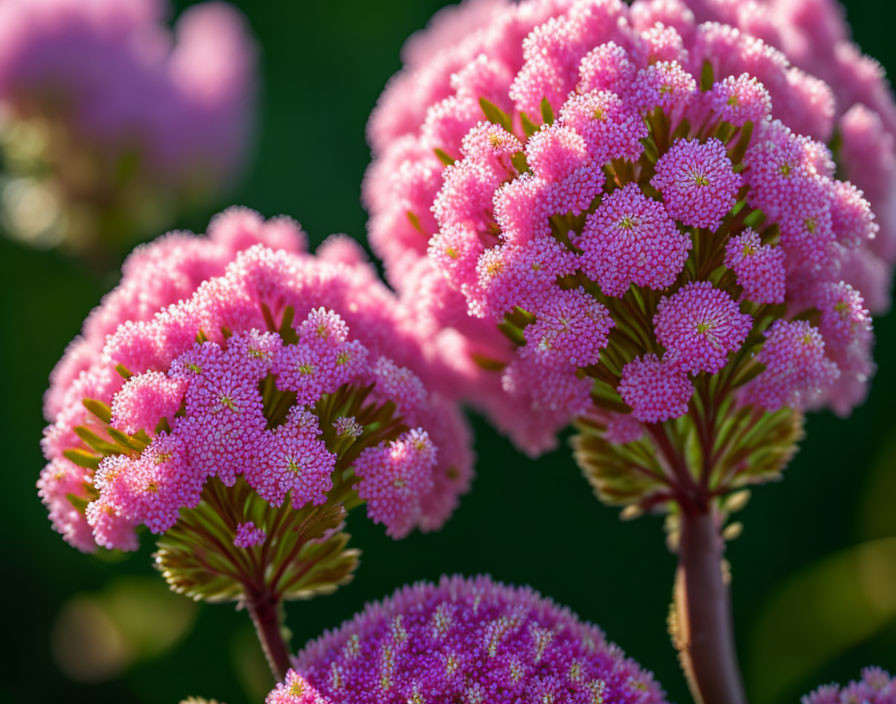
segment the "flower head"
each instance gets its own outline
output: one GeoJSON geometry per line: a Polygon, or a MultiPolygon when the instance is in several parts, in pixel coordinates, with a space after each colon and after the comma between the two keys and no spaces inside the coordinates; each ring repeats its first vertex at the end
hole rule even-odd
{"type": "Polygon", "coordinates": [[[607,704],[658,704],[666,700],[652,677],[607,640],[599,628],[579,621],[573,614],[527,588],[507,587],[485,578],[443,577],[437,585],[423,583],[407,586],[382,602],[371,604],[355,618],[309,644],[296,656],[294,668],[268,697],[267,704],[417,702],[464,701],[501,704],[531,699],[538,701],[601,701],[607,704]]]}
{"type": "Polygon", "coordinates": [[[457,408],[430,388],[431,373],[393,295],[376,282],[366,264],[329,264],[303,252],[295,226],[234,211],[213,222],[209,238],[173,235],[138,250],[126,264],[123,281],[96,310],[54,375],[47,401],[48,430],[43,444],[49,463],[39,486],[57,529],[80,549],[137,547],[135,529],[142,524],[155,534],[168,533],[197,512],[217,514],[230,505],[227,521],[241,519],[229,541],[244,548],[283,537],[276,531],[291,530],[274,509],[288,505],[298,518],[308,513],[338,518],[347,498],[366,500],[371,519],[384,524],[391,535],[400,538],[416,527],[435,529],[445,521],[470,480],[471,466],[467,430],[457,408]],[[270,250],[264,243],[281,242],[290,249],[270,250]],[[157,274],[156,284],[146,291],[140,285],[157,274]]]}
{"type": "MultiPolygon", "coordinates": [[[[434,356],[472,355],[465,368],[466,393],[531,453],[549,448],[554,431],[572,421],[607,440],[599,464],[623,478],[625,466],[641,477],[637,493],[621,479],[604,496],[658,505],[658,496],[682,495],[670,470],[692,462],[716,495],[778,472],[791,454],[803,410],[827,406],[844,413],[861,400],[873,367],[866,292],[879,304],[894,259],[881,255],[878,221],[864,195],[873,185],[839,180],[849,152],[874,162],[873,171],[887,179],[895,172],[887,121],[896,111],[879,75],[869,71],[850,99],[837,71],[819,69],[774,22],[764,20],[763,4],[720,1],[668,2],[664,0],[543,2],[498,3],[482,17],[471,2],[457,10],[457,17],[477,16],[478,30],[434,47],[425,59],[409,63],[386,90],[370,121],[374,161],[364,183],[372,246],[384,258],[389,279],[433,330],[428,346],[434,356]],[[774,468],[763,466],[760,436],[781,445],[774,468]],[[491,67],[487,94],[467,78],[472,65],[491,67]],[[730,437],[728,428],[754,423],[766,429],[730,437]],[[828,148],[836,121],[851,136],[828,148]],[[612,446],[637,443],[643,462],[612,446]],[[485,373],[501,374],[501,383],[483,384],[485,373]]],[[[802,17],[793,36],[811,37],[822,29],[802,17]]],[[[778,3],[767,14],[782,19],[796,3],[778,3]]]]}
{"type": "Polygon", "coordinates": [[[257,50],[241,15],[225,3],[204,3],[182,12],[172,33],[166,25],[167,3],[154,0],[80,2],[76,0],[11,0],[0,7],[0,104],[3,114],[0,124],[7,176],[11,179],[3,200],[24,205],[10,208],[5,223],[14,236],[45,245],[61,243],[80,251],[127,244],[122,233],[129,239],[148,234],[169,217],[157,201],[203,201],[232,183],[245,160],[251,134],[257,50]],[[25,203],[41,203],[39,217],[25,203]]]}

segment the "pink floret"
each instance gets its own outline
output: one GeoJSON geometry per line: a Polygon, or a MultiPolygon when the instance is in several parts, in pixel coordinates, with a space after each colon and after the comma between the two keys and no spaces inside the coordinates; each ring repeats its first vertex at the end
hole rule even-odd
{"type": "Polygon", "coordinates": [[[577,245],[584,251],[580,259],[583,271],[599,285],[603,293],[610,296],[621,296],[633,284],[657,290],[665,289],[673,283],[683,267],[691,246],[691,239],[681,232],[662,204],[644,195],[638,185],[630,184],[606,197],[595,212],[589,216],[577,245]]]}
{"type": "Polygon", "coordinates": [[[756,359],[765,366],[765,370],[745,387],[743,396],[745,401],[759,405],[771,411],[786,407],[802,408],[812,402],[813,398],[838,378],[840,373],[837,365],[825,355],[825,343],[819,330],[806,321],[791,321],[777,320],[766,333],[766,340],[756,359]]]}
{"type": "Polygon", "coordinates": [[[387,534],[395,538],[405,537],[421,514],[420,497],[427,494],[432,488],[432,472],[436,459],[436,449],[426,432],[415,428],[387,445],[364,450],[355,464],[355,472],[362,479],[357,487],[358,495],[367,502],[367,511],[371,519],[386,526],[387,534]]]}
{"type": "Polygon", "coordinates": [[[622,398],[632,409],[634,418],[645,423],[655,423],[679,417],[687,413],[689,400],[693,394],[693,387],[686,374],[679,366],[662,361],[655,355],[649,354],[629,362],[623,369],[618,391],[622,398]]]}
{"type": "Polygon", "coordinates": [[[694,282],[686,285],[670,297],[664,297],[659,304],[654,322],[657,341],[667,349],[666,358],[689,373],[707,372],[713,374],[722,369],[727,362],[729,353],[739,350],[754,323],[751,316],[741,313],[737,304],[728,293],[714,287],[708,282],[694,282]]]}
{"type": "Polygon", "coordinates": [[[723,144],[718,139],[711,139],[704,143],[693,140],[678,140],[660,159],[656,165],[656,174],[650,182],[662,195],[668,214],[685,225],[700,228],[716,229],[721,225],[722,219],[735,204],[741,183],[740,177],[734,171],[723,144]]]}
{"type": "Polygon", "coordinates": [[[236,532],[233,541],[234,545],[238,547],[249,548],[263,543],[266,538],[266,532],[262,529],[255,526],[254,522],[251,521],[238,524],[236,532]]]}
{"type": "Polygon", "coordinates": [[[743,296],[748,300],[760,303],[783,303],[785,296],[785,253],[781,248],[762,244],[760,236],[753,230],[749,228],[740,234],[730,239],[726,245],[725,266],[735,272],[738,285],[743,288],[743,296]]]}

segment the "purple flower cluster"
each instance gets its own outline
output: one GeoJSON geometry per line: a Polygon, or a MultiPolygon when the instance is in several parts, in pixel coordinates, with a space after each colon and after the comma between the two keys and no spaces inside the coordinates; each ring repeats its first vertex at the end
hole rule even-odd
{"type": "MultiPolygon", "coordinates": [[[[762,3],[707,2],[701,13],[676,0],[527,0],[523,2],[468,3],[439,15],[431,28],[407,44],[405,69],[392,80],[371,119],[370,136],[375,159],[365,182],[371,242],[385,261],[389,279],[412,304],[421,327],[468,381],[468,391],[524,449],[534,454],[554,444],[556,430],[583,415],[609,428],[623,412],[642,424],[673,420],[689,412],[695,384],[713,374],[726,394],[764,411],[829,407],[844,414],[862,400],[873,365],[871,328],[865,293],[880,310],[888,294],[881,290],[896,256],[886,248],[896,233],[882,232],[861,189],[834,176],[837,165],[860,163],[845,156],[883,142],[876,163],[894,156],[884,128],[846,137],[847,112],[860,112],[867,126],[882,118],[864,103],[888,115],[896,109],[871,59],[862,59],[864,81],[853,95],[839,95],[798,56],[792,61],[765,32],[775,25],[756,19],[756,33],[727,16],[760,17],[762,3]],[[825,144],[836,132],[845,144],[832,152],[825,144]],[[716,20],[699,23],[703,10],[716,20]]],[[[818,34],[806,7],[831,3],[771,3],[778,14],[802,6],[807,39],[818,34]]],[[[889,161],[875,168],[890,180],[896,169],[889,161]]]]}
{"type": "Polygon", "coordinates": [[[379,704],[387,702],[468,702],[472,704],[524,702],[602,702],[606,704],[660,704],[666,698],[651,676],[631,660],[596,627],[579,621],[572,613],[526,588],[509,588],[484,577],[470,579],[443,577],[438,585],[421,583],[403,588],[383,602],[371,604],[355,618],[307,645],[295,658],[294,668],[266,699],[267,704],[379,704]]]}
{"type": "MultiPolygon", "coordinates": [[[[212,221],[207,239],[177,232],[138,249],[125,264],[122,282],[89,317],[83,331],[55,370],[46,401],[47,428],[42,446],[49,462],[38,484],[54,525],[70,543],[85,551],[100,546],[130,550],[137,548],[136,527],[142,524],[157,534],[171,529],[183,509],[196,507],[209,480],[231,487],[241,478],[272,508],[289,502],[293,509],[356,497],[366,501],[368,515],[398,538],[415,528],[436,529],[446,520],[470,482],[472,460],[467,427],[456,406],[431,389],[429,372],[399,304],[366,263],[344,263],[352,257],[345,241],[325,248],[338,262],[303,252],[304,236],[294,222],[282,218],[265,222],[253,212],[233,208],[212,221]]],[[[262,527],[242,521],[231,540],[246,548],[266,539],[262,527]]]]}
{"type": "Polygon", "coordinates": [[[843,687],[835,684],[823,686],[801,699],[802,704],[893,704],[896,700],[896,680],[883,670],[875,667],[870,667],[863,670],[861,680],[852,682],[843,687]]]}

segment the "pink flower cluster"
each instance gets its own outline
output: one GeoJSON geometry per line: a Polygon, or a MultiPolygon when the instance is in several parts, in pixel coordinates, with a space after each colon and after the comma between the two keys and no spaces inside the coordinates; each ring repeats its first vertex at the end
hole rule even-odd
{"type": "MultiPolygon", "coordinates": [[[[521,2],[470,2],[439,15],[432,28],[407,44],[406,68],[391,80],[369,124],[374,160],[364,184],[372,244],[385,261],[388,277],[412,304],[421,326],[432,330],[433,345],[469,379],[468,391],[525,450],[539,452],[552,444],[556,430],[582,414],[616,425],[619,406],[643,424],[674,419],[686,413],[698,375],[722,375],[722,387],[767,410],[829,406],[844,414],[862,400],[872,368],[870,319],[863,293],[879,302],[894,259],[881,249],[878,224],[861,190],[834,175],[846,149],[832,153],[820,140],[831,139],[842,100],[825,81],[794,65],[775,45],[726,23],[703,22],[679,0],[529,0],[521,2]],[[501,369],[500,386],[482,380],[501,369]]],[[[895,110],[879,74],[864,81],[880,110],[895,110]]],[[[735,9],[745,4],[708,0],[706,6],[735,9]]],[[[780,6],[828,4],[807,1],[780,6]]]]}
{"type": "MultiPolygon", "coordinates": [[[[282,218],[265,222],[252,211],[232,209],[214,219],[205,238],[177,232],[136,250],[124,265],[122,282],[89,317],[82,332],[54,371],[45,406],[49,422],[42,445],[49,462],[38,485],[55,527],[77,548],[137,548],[136,526],[142,524],[159,534],[176,523],[181,509],[198,505],[205,483],[212,477],[230,487],[241,477],[272,507],[288,500],[295,509],[327,501],[337,460],[348,462],[355,472],[351,487],[367,504],[368,515],[398,538],[415,528],[435,529],[444,522],[469,484],[472,464],[467,426],[455,405],[428,387],[429,372],[397,299],[376,279],[373,269],[365,263],[345,263],[350,249],[345,242],[322,249],[335,252],[337,262],[305,253],[302,233],[294,222],[282,218]]],[[[243,524],[234,539],[245,546],[264,539],[253,526],[243,524]]]]}
{"type": "Polygon", "coordinates": [[[876,667],[870,667],[863,670],[861,680],[852,682],[843,687],[835,684],[823,686],[801,699],[801,704],[891,704],[896,701],[896,680],[883,670],[876,667]]]}
{"type": "Polygon", "coordinates": [[[735,28],[743,35],[754,37],[782,52],[792,64],[827,84],[831,94],[818,103],[816,110],[803,116],[795,115],[786,123],[794,130],[828,142],[834,140],[837,163],[846,177],[861,190],[872,206],[880,228],[879,235],[865,247],[852,250],[844,263],[843,278],[861,291],[872,313],[884,313],[890,306],[891,268],[896,258],[896,214],[890,204],[896,192],[896,104],[882,66],[853,43],[843,9],[837,0],[745,0],[737,3],[726,0],[684,0],[699,22],[718,22],[735,28]],[[812,124],[819,112],[826,118],[813,131],[812,124]]]}
{"type": "Polygon", "coordinates": [[[607,704],[645,704],[665,702],[664,695],[652,677],[607,640],[599,629],[578,620],[573,614],[527,588],[509,588],[485,578],[443,577],[438,585],[421,583],[403,588],[382,602],[371,604],[355,618],[307,645],[295,658],[295,668],[269,695],[265,704],[378,704],[388,702],[462,702],[502,704],[525,701],[552,702],[603,702],[607,704]]]}
{"type": "Polygon", "coordinates": [[[164,0],[9,0],[0,4],[0,101],[6,118],[62,120],[75,143],[88,142],[111,165],[129,154],[139,154],[141,168],[160,176],[196,186],[196,179],[216,183],[232,178],[246,156],[252,117],[256,50],[243,18],[230,6],[220,3],[201,4],[184,11],[171,34],[165,23],[168,6],[164,0]]]}

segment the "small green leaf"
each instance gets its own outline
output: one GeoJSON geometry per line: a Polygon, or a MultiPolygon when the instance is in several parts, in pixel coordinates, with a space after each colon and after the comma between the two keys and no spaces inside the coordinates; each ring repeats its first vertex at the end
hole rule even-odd
{"type": "Polygon", "coordinates": [[[94,450],[105,455],[122,454],[121,449],[114,444],[107,441],[100,437],[84,426],[76,426],[74,429],[75,432],[82,441],[94,450]]]}
{"type": "Polygon", "coordinates": [[[125,451],[129,450],[139,452],[145,448],[145,444],[120,431],[112,427],[107,428],[107,432],[125,451]]]}
{"type": "Polygon", "coordinates": [[[651,163],[655,164],[659,157],[658,149],[654,140],[650,137],[646,137],[640,140],[644,148],[644,154],[651,163]]]}
{"type": "Polygon", "coordinates": [[[714,71],[711,63],[709,59],[705,59],[701,71],[700,86],[701,92],[706,92],[710,90],[714,84],[714,71]]]}
{"type": "Polygon", "coordinates": [[[509,339],[514,343],[520,346],[525,346],[526,341],[522,331],[511,323],[505,321],[498,324],[498,329],[509,339]]]}
{"type": "Polygon", "coordinates": [[[79,466],[90,469],[96,469],[100,462],[101,458],[84,450],[78,449],[65,450],[63,454],[68,460],[79,466]]]}
{"type": "Polygon", "coordinates": [[[553,124],[555,117],[551,105],[546,97],[541,101],[540,108],[542,117],[545,124],[553,124]]]}
{"type": "Polygon", "coordinates": [[[412,226],[422,234],[426,235],[424,230],[417,215],[410,210],[405,213],[412,226]]]}
{"type": "Polygon", "coordinates": [[[752,137],[754,126],[752,122],[747,122],[741,127],[740,134],[737,142],[728,156],[735,165],[740,165],[743,159],[752,137]]]}
{"type": "Polygon", "coordinates": [[[511,157],[511,161],[514,166],[521,174],[530,171],[529,166],[527,162],[525,154],[520,150],[511,157]]]}
{"type": "Polygon", "coordinates": [[[84,513],[87,507],[90,502],[90,500],[76,495],[71,493],[67,493],[66,498],[77,511],[84,513]]]}
{"type": "Polygon", "coordinates": [[[433,150],[441,162],[447,166],[450,166],[454,164],[456,160],[448,154],[442,149],[437,148],[433,150]]]}
{"type": "Polygon", "coordinates": [[[766,217],[762,211],[758,209],[754,209],[751,213],[748,214],[743,223],[748,227],[755,227],[761,225],[765,221],[766,217]]]}
{"type": "Polygon", "coordinates": [[[530,137],[537,132],[540,128],[523,112],[520,113],[522,127],[525,134],[527,138],[530,137]]]}
{"type": "Polygon", "coordinates": [[[477,353],[472,353],[471,357],[474,363],[481,368],[490,371],[502,371],[507,366],[505,362],[493,359],[477,353]]]}
{"type": "Polygon", "coordinates": [[[295,313],[293,306],[287,306],[284,310],[278,332],[286,344],[294,344],[298,342],[298,336],[292,326],[295,313]]]}
{"type": "Polygon", "coordinates": [[[118,364],[115,368],[118,374],[125,379],[129,379],[133,375],[123,364],[118,364]]]}
{"type": "Polygon", "coordinates": [[[91,413],[104,423],[109,424],[111,421],[111,410],[109,406],[101,401],[94,399],[86,398],[82,400],[83,406],[91,413]]]}
{"type": "Polygon", "coordinates": [[[512,121],[509,115],[508,115],[493,103],[484,98],[480,98],[479,103],[485,116],[489,121],[502,127],[508,132],[512,132],[512,121]]]}

